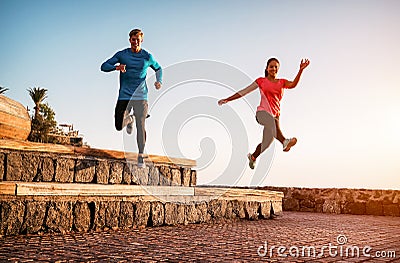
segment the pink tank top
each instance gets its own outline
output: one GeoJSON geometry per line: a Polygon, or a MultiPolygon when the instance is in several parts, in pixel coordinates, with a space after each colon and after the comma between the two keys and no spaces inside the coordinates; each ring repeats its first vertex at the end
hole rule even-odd
{"type": "Polygon", "coordinates": [[[280,115],[280,101],[282,98],[284,91],[284,87],[286,80],[284,79],[279,79],[278,78],[276,82],[272,82],[265,77],[261,77],[256,80],[256,82],[260,90],[261,98],[260,104],[257,108],[257,111],[265,111],[269,112],[272,116],[277,117],[280,115]]]}

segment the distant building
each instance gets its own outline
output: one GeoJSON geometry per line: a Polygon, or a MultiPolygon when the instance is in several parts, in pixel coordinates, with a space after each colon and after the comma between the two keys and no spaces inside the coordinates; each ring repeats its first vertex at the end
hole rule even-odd
{"type": "Polygon", "coordinates": [[[78,130],[74,130],[73,124],[59,124],[58,127],[49,134],[50,137],[54,138],[55,142],[59,144],[67,145],[80,146],[84,146],[83,141],[83,136],[79,135],[79,131],[78,130]]]}

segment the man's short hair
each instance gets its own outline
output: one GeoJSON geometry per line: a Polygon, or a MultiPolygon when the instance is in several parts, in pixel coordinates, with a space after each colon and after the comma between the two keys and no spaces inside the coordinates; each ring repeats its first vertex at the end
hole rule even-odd
{"type": "Polygon", "coordinates": [[[143,39],[143,32],[139,29],[134,29],[130,31],[129,35],[130,39],[132,36],[135,36],[139,34],[143,39]]]}

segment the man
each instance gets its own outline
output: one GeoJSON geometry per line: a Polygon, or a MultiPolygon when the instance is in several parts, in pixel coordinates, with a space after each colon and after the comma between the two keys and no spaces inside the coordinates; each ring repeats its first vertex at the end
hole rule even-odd
{"type": "Polygon", "coordinates": [[[129,135],[132,131],[132,127],[134,119],[129,114],[132,108],[136,119],[137,137],[137,143],[139,151],[138,160],[138,167],[145,167],[143,155],[146,139],[145,120],[147,116],[148,110],[147,96],[148,92],[146,81],[147,70],[150,66],[156,73],[156,81],[154,84],[156,89],[160,89],[162,81],[162,68],[149,52],[141,48],[143,40],[143,32],[139,29],[133,29],[129,34],[129,39],[131,47],[118,52],[111,58],[104,62],[101,66],[102,72],[110,72],[115,70],[120,72],[120,85],[119,94],[115,110],[115,126],[118,131],[122,130],[126,125],[129,135]]]}

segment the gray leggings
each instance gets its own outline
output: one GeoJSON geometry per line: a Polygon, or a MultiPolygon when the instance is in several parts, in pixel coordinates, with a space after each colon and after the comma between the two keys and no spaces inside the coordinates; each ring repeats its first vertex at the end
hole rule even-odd
{"type": "Polygon", "coordinates": [[[118,100],[115,109],[115,126],[118,131],[122,130],[124,127],[124,122],[125,112],[129,112],[133,109],[135,120],[137,132],[137,142],[139,153],[143,153],[145,148],[146,138],[145,121],[148,111],[148,102],[145,100],[118,100]]]}
{"type": "Polygon", "coordinates": [[[256,114],[256,118],[258,123],[264,126],[262,143],[261,144],[261,153],[266,150],[277,136],[276,134],[277,132],[276,126],[275,119],[272,115],[265,111],[257,111],[256,114]]]}

